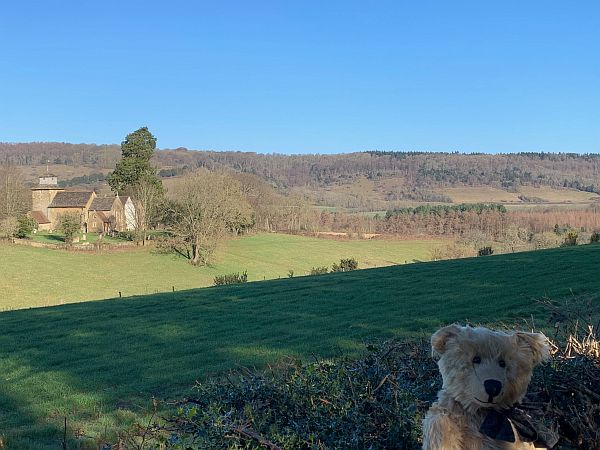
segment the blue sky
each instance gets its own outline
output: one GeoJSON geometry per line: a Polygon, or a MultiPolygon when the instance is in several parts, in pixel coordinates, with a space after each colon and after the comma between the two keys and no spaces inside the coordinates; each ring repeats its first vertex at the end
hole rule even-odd
{"type": "Polygon", "coordinates": [[[158,147],[290,153],[333,153],[375,149],[482,152],[547,151],[600,152],[600,2],[594,1],[436,1],[220,1],[210,2],[59,1],[3,2],[0,12],[0,142],[49,141],[119,143],[127,133],[145,125],[158,137],[158,147]]]}

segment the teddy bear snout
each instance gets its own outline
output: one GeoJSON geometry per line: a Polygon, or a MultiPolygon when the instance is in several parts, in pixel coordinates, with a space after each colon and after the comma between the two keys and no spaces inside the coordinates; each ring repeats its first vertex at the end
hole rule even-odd
{"type": "Polygon", "coordinates": [[[484,381],[484,387],[486,392],[490,397],[490,399],[499,395],[502,389],[502,384],[499,380],[489,379],[484,381]]]}

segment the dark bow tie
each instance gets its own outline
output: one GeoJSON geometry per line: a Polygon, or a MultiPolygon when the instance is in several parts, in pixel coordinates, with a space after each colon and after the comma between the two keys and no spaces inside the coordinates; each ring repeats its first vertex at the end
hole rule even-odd
{"type": "Polygon", "coordinates": [[[515,405],[510,409],[501,411],[489,410],[481,426],[479,431],[483,434],[494,439],[509,442],[515,442],[516,439],[511,424],[514,426],[522,440],[530,442],[534,442],[542,444],[550,449],[554,447],[559,439],[558,434],[544,426],[541,422],[535,421],[532,418],[520,405],[515,405]]]}

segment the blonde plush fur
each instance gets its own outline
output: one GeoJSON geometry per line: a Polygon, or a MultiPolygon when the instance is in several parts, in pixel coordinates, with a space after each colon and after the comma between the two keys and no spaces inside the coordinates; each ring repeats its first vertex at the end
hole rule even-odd
{"type": "Polygon", "coordinates": [[[541,333],[512,332],[508,333],[495,331],[484,328],[461,327],[456,325],[450,325],[439,330],[433,335],[431,340],[434,357],[438,358],[438,364],[444,384],[438,395],[438,401],[432,405],[425,418],[423,425],[423,450],[523,450],[536,448],[530,443],[521,441],[515,431],[516,442],[512,443],[493,439],[480,433],[479,429],[490,408],[500,410],[508,408],[521,400],[525,394],[535,366],[549,357],[549,348],[547,338],[541,333]],[[501,383],[502,388],[499,394],[491,399],[483,384],[487,380],[495,380],[501,383]]]}

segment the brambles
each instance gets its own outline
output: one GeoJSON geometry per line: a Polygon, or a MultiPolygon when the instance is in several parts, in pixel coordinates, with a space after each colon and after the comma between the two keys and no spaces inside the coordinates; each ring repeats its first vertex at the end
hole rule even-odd
{"type": "Polygon", "coordinates": [[[597,328],[600,311],[598,307],[598,296],[576,298],[560,306],[546,299],[541,302],[551,313],[549,321],[554,327],[555,331],[552,337],[552,361],[542,366],[534,374],[529,394],[526,399],[533,404],[545,405],[544,409],[531,412],[545,422],[553,425],[561,438],[558,449],[600,449],[600,339],[597,328]]]}
{"type": "Polygon", "coordinates": [[[324,360],[306,364],[290,359],[276,369],[263,372],[245,369],[230,373],[227,377],[228,383],[216,379],[198,384],[193,398],[180,402],[177,413],[161,425],[156,425],[150,430],[156,440],[168,443],[166,448],[179,449],[190,448],[255,449],[270,448],[275,449],[324,448],[420,449],[421,423],[422,416],[435,396],[441,381],[426,342],[413,343],[390,341],[366,346],[367,350],[361,358],[342,358],[336,361],[324,360]]]}

